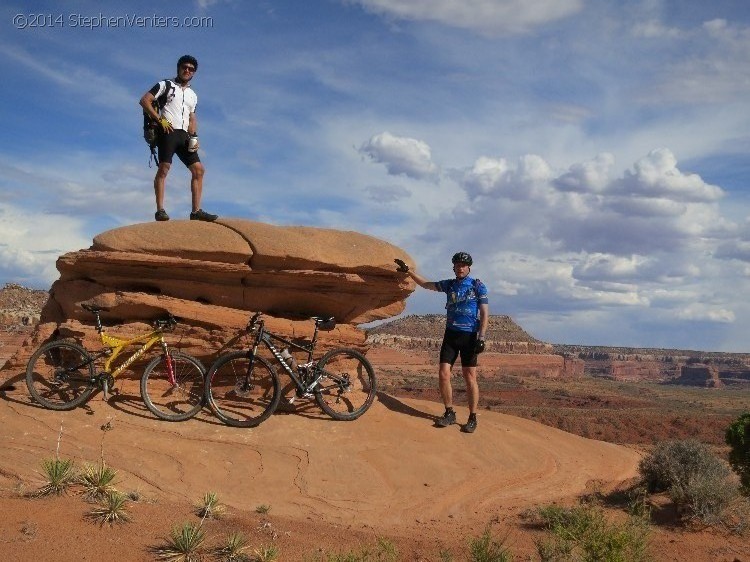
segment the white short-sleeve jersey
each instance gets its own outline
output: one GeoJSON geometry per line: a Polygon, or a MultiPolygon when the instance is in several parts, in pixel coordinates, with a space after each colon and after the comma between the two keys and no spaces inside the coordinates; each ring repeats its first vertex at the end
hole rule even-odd
{"type": "Polygon", "coordinates": [[[150,91],[157,99],[164,94],[167,88],[168,84],[172,86],[167,94],[167,99],[165,104],[161,110],[161,115],[167,119],[174,129],[188,130],[190,115],[195,112],[197,105],[197,95],[189,85],[184,88],[172,80],[168,81],[164,80],[157,83],[150,91]]]}

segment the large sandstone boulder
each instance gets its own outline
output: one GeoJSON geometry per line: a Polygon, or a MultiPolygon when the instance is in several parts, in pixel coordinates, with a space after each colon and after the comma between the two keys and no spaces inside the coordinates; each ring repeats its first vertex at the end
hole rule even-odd
{"type": "Polygon", "coordinates": [[[331,315],[342,323],[360,324],[397,315],[404,310],[404,300],[414,289],[413,281],[395,271],[394,257],[403,256],[407,263],[411,261],[404,251],[388,243],[360,233],[309,227],[285,227],[238,219],[221,219],[217,222],[177,221],[139,224],[110,230],[95,237],[92,248],[64,255],[57,260],[61,276],[56,293],[67,282],[84,280],[115,290],[165,295],[194,302],[269,313],[281,317],[295,319],[317,315],[331,315]]]}
{"type": "Polygon", "coordinates": [[[186,351],[208,360],[245,326],[250,315],[259,310],[267,315],[269,329],[294,339],[312,336],[311,316],[334,316],[339,326],[332,332],[320,333],[320,350],[340,345],[366,350],[365,333],[355,325],[396,315],[404,310],[405,300],[415,287],[411,279],[395,270],[393,259],[397,256],[414,265],[404,250],[365,234],[310,227],[285,227],[238,219],[221,219],[213,223],[183,220],[138,224],[114,229],[95,236],[91,248],[62,255],[57,262],[60,278],[53,285],[36,334],[11,363],[19,368],[35,346],[50,337],[75,337],[96,348],[98,339],[93,326],[93,316],[80,306],[85,302],[106,309],[102,316],[105,323],[123,324],[115,330],[124,336],[145,330],[148,321],[168,311],[182,320],[181,347],[186,351]]]}

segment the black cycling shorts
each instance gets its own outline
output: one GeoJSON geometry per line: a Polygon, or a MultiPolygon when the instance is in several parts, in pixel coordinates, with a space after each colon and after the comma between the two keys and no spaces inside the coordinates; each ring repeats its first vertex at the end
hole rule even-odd
{"type": "Polygon", "coordinates": [[[466,332],[454,330],[446,330],[440,352],[440,363],[449,363],[452,367],[460,354],[461,360],[462,367],[473,367],[477,366],[478,355],[475,351],[475,347],[477,339],[477,332],[466,332]]]}
{"type": "Polygon", "coordinates": [[[188,152],[187,145],[189,138],[189,134],[185,131],[181,129],[175,129],[170,134],[161,134],[158,144],[158,157],[160,162],[172,163],[173,155],[176,154],[186,167],[200,161],[197,151],[193,152],[188,152]]]}

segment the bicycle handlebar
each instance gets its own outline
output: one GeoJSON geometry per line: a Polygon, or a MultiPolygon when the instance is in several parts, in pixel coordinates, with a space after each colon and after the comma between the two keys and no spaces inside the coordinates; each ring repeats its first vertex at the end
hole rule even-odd
{"type": "Polygon", "coordinates": [[[246,327],[247,331],[252,331],[255,327],[255,326],[262,315],[262,313],[260,312],[256,312],[251,318],[248,323],[246,327]]]}
{"type": "Polygon", "coordinates": [[[156,329],[160,329],[166,331],[170,331],[174,330],[177,324],[177,320],[171,313],[167,317],[159,319],[154,320],[153,324],[156,329]]]}

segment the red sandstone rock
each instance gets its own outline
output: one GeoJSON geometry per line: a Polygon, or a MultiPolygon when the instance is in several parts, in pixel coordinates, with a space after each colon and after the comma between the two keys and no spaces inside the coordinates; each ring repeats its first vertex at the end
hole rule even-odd
{"type": "Polygon", "coordinates": [[[95,237],[91,248],[62,255],[56,264],[61,275],[50,290],[50,298],[42,310],[39,329],[5,367],[20,369],[34,348],[49,337],[76,337],[93,349],[100,347],[91,314],[80,306],[85,302],[105,309],[101,317],[106,323],[121,324],[112,332],[126,336],[147,330],[147,322],[168,312],[182,319],[181,348],[207,361],[245,326],[250,315],[258,310],[267,314],[268,329],[290,338],[309,338],[314,328],[309,316],[334,316],[339,326],[332,332],[319,334],[320,351],[340,345],[366,350],[365,334],[353,325],[396,315],[404,309],[404,301],[415,288],[414,281],[396,270],[393,259],[398,256],[413,265],[412,259],[401,249],[365,234],[310,227],[284,227],[237,219],[223,219],[216,222],[182,221],[138,224],[110,230],[95,237]]]}

